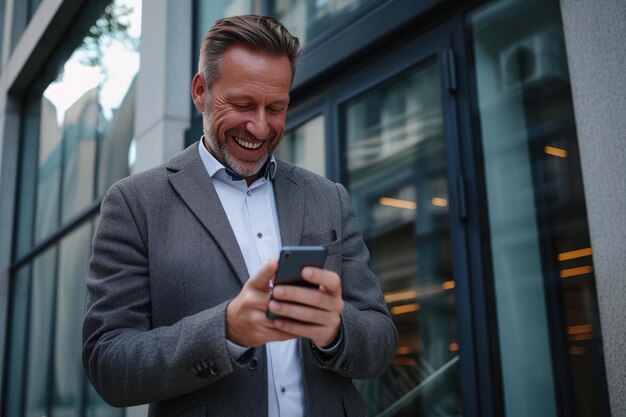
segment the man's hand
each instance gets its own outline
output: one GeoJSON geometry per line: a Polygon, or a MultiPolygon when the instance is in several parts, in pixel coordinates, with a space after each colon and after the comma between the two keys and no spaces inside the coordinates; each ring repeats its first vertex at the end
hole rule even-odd
{"type": "Polygon", "coordinates": [[[324,348],[331,344],[339,333],[341,326],[341,314],[344,308],[341,290],[341,282],[339,276],[334,272],[313,267],[305,267],[302,271],[302,278],[312,283],[319,285],[319,290],[302,287],[286,285],[278,285],[273,289],[272,300],[269,305],[269,310],[282,317],[274,320],[275,326],[286,334],[292,334],[310,339],[319,347],[324,348]]]}
{"type": "Polygon", "coordinates": [[[226,309],[226,335],[228,340],[244,347],[253,347],[262,345],[270,341],[277,341],[290,339],[296,336],[277,328],[273,322],[266,318],[267,305],[270,299],[269,288],[269,282],[274,276],[278,267],[277,261],[273,260],[262,267],[259,272],[248,280],[240,292],[228,305],[226,309]]]}

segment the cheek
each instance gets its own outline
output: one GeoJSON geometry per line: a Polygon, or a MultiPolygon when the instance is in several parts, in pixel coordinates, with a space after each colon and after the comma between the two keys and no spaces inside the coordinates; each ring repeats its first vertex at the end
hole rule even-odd
{"type": "Polygon", "coordinates": [[[213,111],[213,131],[218,134],[219,138],[223,136],[227,130],[235,127],[242,123],[244,120],[237,112],[231,111],[227,109],[219,109],[213,111]]]}
{"type": "Polygon", "coordinates": [[[284,132],[286,119],[284,115],[279,115],[281,116],[277,116],[270,118],[269,123],[272,129],[276,132],[278,136],[282,136],[284,132]]]}

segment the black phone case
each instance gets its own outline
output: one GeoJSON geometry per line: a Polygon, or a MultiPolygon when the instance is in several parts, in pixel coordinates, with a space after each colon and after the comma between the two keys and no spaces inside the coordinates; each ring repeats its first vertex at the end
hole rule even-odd
{"type": "MultiPolygon", "coordinates": [[[[309,283],[301,278],[301,270],[306,266],[313,266],[322,268],[326,258],[326,248],[322,246],[286,246],[281,249],[279,260],[279,266],[275,276],[274,286],[281,285],[293,285],[313,288],[317,288],[317,285],[309,283]]],[[[271,312],[267,311],[267,318],[274,319],[277,317],[271,312]]]]}
{"type": "Polygon", "coordinates": [[[301,270],[306,266],[313,266],[322,268],[324,264],[326,256],[326,249],[322,246],[295,246],[291,247],[283,247],[280,254],[279,261],[279,265],[274,282],[274,286],[283,284],[316,287],[318,287],[305,281],[301,277],[301,270]]]}

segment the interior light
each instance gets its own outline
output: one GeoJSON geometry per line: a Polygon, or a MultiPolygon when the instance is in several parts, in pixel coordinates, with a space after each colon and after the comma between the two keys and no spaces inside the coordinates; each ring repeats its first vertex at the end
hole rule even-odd
{"type": "Polygon", "coordinates": [[[572,268],[561,270],[560,273],[560,277],[562,278],[566,278],[574,276],[582,275],[590,273],[594,270],[591,266],[583,266],[581,267],[572,268]]]}
{"type": "Polygon", "coordinates": [[[549,146],[545,146],[544,149],[544,153],[554,156],[562,158],[566,158],[568,156],[568,152],[566,150],[554,147],[549,146]]]}
{"type": "Polygon", "coordinates": [[[409,346],[403,346],[397,348],[396,353],[398,355],[407,355],[411,353],[412,351],[411,347],[409,346]]]}
{"type": "Polygon", "coordinates": [[[591,333],[592,329],[592,325],[590,324],[586,324],[582,325],[568,326],[568,334],[572,335],[575,334],[591,333]]]}
{"type": "Polygon", "coordinates": [[[458,343],[454,342],[453,342],[449,344],[449,350],[452,352],[456,352],[458,351],[460,347],[458,343]]]}
{"type": "Polygon", "coordinates": [[[394,207],[399,208],[410,210],[415,210],[417,206],[415,202],[410,201],[386,197],[381,197],[379,200],[379,204],[386,206],[394,207]]]}
{"type": "Polygon", "coordinates": [[[583,333],[579,334],[574,334],[569,336],[569,339],[572,341],[584,341],[591,340],[592,338],[592,334],[590,333],[583,333]]]}
{"type": "Polygon", "coordinates": [[[417,297],[417,291],[413,290],[407,290],[405,291],[398,292],[392,293],[388,293],[384,295],[384,298],[387,303],[391,303],[393,302],[413,299],[417,297]]]}
{"type": "Polygon", "coordinates": [[[588,248],[565,252],[558,254],[558,259],[559,261],[563,261],[578,258],[592,255],[592,250],[590,247],[588,248]]]}
{"type": "Polygon", "coordinates": [[[449,280],[442,283],[442,285],[441,285],[444,290],[448,290],[456,288],[455,287],[455,283],[453,280],[449,280]]]}
{"type": "Polygon", "coordinates": [[[448,203],[447,199],[439,197],[433,197],[431,201],[432,204],[439,207],[445,207],[449,204],[448,203]]]}
{"type": "Polygon", "coordinates": [[[418,311],[420,307],[418,303],[414,303],[410,304],[403,305],[397,306],[395,306],[390,309],[391,314],[396,315],[398,315],[413,312],[418,311]]]}

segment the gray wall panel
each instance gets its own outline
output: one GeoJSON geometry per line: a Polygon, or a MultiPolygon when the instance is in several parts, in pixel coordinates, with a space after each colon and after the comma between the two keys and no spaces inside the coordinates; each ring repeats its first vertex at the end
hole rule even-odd
{"type": "Polygon", "coordinates": [[[584,183],[596,276],[607,376],[612,413],[614,417],[626,417],[626,317],[626,90],[626,3],[622,0],[561,0],[561,4],[576,118],[584,183]]]}

